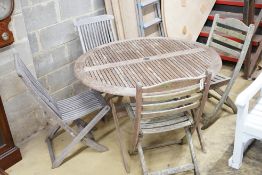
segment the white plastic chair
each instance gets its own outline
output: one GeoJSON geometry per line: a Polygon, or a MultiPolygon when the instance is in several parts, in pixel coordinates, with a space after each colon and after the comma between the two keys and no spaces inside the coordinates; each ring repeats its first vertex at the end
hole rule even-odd
{"type": "Polygon", "coordinates": [[[75,20],[74,23],[75,27],[76,27],[79,34],[80,39],[83,51],[83,53],[87,52],[89,50],[104,44],[106,44],[117,40],[116,32],[114,26],[114,16],[110,15],[99,15],[101,16],[96,16],[92,17],[88,16],[81,17],[75,20]]]}
{"type": "Polygon", "coordinates": [[[234,149],[232,157],[230,158],[228,163],[230,167],[237,169],[239,169],[242,163],[243,155],[246,149],[251,143],[254,139],[261,140],[262,138],[262,82],[262,74],[260,74],[256,80],[247,88],[241,93],[238,96],[235,103],[237,107],[237,118],[235,134],[234,149]],[[259,92],[260,93],[255,105],[253,108],[249,109],[249,104],[250,100],[259,92]]]}

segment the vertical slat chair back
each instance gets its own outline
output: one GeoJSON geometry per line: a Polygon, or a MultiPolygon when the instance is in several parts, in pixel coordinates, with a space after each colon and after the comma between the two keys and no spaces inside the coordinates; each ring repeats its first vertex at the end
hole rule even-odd
{"type": "Polygon", "coordinates": [[[89,50],[101,45],[106,44],[110,42],[116,41],[117,39],[116,33],[114,25],[114,17],[111,15],[99,15],[101,16],[89,17],[82,17],[74,21],[74,24],[79,34],[82,47],[84,53],[88,51],[89,50]]]}
{"type": "MultiPolygon", "coordinates": [[[[166,82],[156,85],[152,86],[144,87],[139,83],[137,83],[136,92],[136,119],[135,124],[137,128],[135,129],[140,130],[140,123],[147,120],[151,120],[157,118],[159,119],[163,116],[179,114],[189,112],[193,109],[199,108],[202,101],[203,96],[203,92],[206,88],[205,87],[206,76],[203,75],[198,77],[185,79],[174,80],[166,82]]],[[[197,114],[200,116],[203,114],[197,114]]]]}
{"type": "Polygon", "coordinates": [[[41,101],[42,102],[48,106],[56,115],[60,117],[61,115],[57,107],[57,103],[56,102],[48,93],[42,86],[38,80],[37,82],[37,80],[28,69],[21,59],[17,56],[19,55],[15,55],[15,65],[17,74],[20,76],[26,85],[41,101]]]}

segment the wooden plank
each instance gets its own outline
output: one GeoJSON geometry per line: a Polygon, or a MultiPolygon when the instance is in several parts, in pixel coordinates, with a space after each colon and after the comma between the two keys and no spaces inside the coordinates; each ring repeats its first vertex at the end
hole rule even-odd
{"type": "Polygon", "coordinates": [[[118,2],[119,4],[120,12],[122,20],[122,23],[124,31],[125,39],[134,38],[139,37],[139,29],[136,14],[136,9],[135,0],[119,0],[118,2]]]}
{"type": "Polygon", "coordinates": [[[217,40],[218,41],[222,42],[228,45],[232,46],[236,48],[241,49],[243,48],[243,44],[240,43],[235,41],[219,35],[215,34],[213,34],[213,39],[217,40]]]}
{"type": "Polygon", "coordinates": [[[194,102],[200,99],[203,96],[200,94],[196,94],[198,95],[195,95],[191,97],[184,99],[182,99],[174,101],[170,101],[161,103],[145,104],[142,105],[143,111],[149,110],[153,111],[157,110],[161,110],[171,108],[173,108],[183,105],[194,102]]]}
{"type": "Polygon", "coordinates": [[[242,22],[236,19],[232,18],[223,19],[219,18],[217,22],[226,26],[229,26],[235,29],[237,29],[243,31],[243,32],[247,32],[249,28],[248,27],[247,25],[246,25],[242,22]]]}
{"type": "Polygon", "coordinates": [[[162,116],[178,114],[179,113],[190,110],[196,108],[200,105],[200,104],[199,100],[198,102],[193,103],[189,105],[187,105],[177,108],[165,110],[157,111],[145,111],[141,112],[141,115],[144,120],[158,117],[162,116]]]}
{"type": "Polygon", "coordinates": [[[107,14],[114,15],[112,4],[111,0],[104,0],[106,11],[107,14]]]}
{"type": "Polygon", "coordinates": [[[211,12],[212,8],[215,3],[215,0],[192,0],[188,1],[184,0],[163,0],[161,5],[164,28],[166,36],[171,37],[173,37],[183,39],[191,41],[196,41],[202,28],[204,25],[210,12],[211,12]]]}
{"type": "Polygon", "coordinates": [[[210,42],[210,46],[222,51],[227,53],[237,58],[239,58],[240,54],[241,53],[232,49],[230,49],[220,44],[216,43],[212,41],[210,42]]]}
{"type": "Polygon", "coordinates": [[[125,39],[125,36],[123,27],[123,23],[121,15],[121,13],[119,5],[119,0],[111,0],[111,2],[112,6],[115,19],[116,29],[118,36],[118,37],[120,40],[125,39]]]}
{"type": "Polygon", "coordinates": [[[178,167],[173,168],[169,168],[159,171],[149,173],[149,175],[153,175],[168,174],[174,174],[183,172],[192,170],[194,169],[194,165],[192,164],[188,164],[178,167]]]}
{"type": "Polygon", "coordinates": [[[219,32],[223,33],[227,35],[232,36],[236,38],[241,40],[245,40],[246,36],[239,32],[238,32],[224,28],[217,26],[216,26],[215,30],[219,32]]]}

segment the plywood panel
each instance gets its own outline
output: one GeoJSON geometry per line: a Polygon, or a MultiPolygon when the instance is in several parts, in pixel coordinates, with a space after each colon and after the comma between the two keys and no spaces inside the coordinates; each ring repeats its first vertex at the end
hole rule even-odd
{"type": "Polygon", "coordinates": [[[122,16],[121,18],[121,13],[119,5],[119,0],[111,0],[111,5],[113,10],[113,14],[115,18],[115,22],[118,38],[120,40],[125,39],[125,35],[123,27],[122,16]]]}
{"type": "Polygon", "coordinates": [[[135,5],[136,0],[119,0],[119,5],[121,13],[121,15],[123,26],[124,31],[125,35],[125,39],[134,38],[139,36],[139,31],[137,19],[136,14],[136,3],[135,5]]]}
{"type": "Polygon", "coordinates": [[[196,41],[196,40],[200,33],[202,28],[204,25],[206,21],[208,16],[212,9],[214,5],[216,0],[162,0],[161,4],[162,8],[162,15],[164,23],[164,29],[166,36],[170,37],[174,37],[187,40],[190,41],[196,41]]]}
{"type": "Polygon", "coordinates": [[[112,5],[111,0],[104,0],[105,3],[106,13],[110,15],[115,15],[113,13],[113,9],[112,5]]]}

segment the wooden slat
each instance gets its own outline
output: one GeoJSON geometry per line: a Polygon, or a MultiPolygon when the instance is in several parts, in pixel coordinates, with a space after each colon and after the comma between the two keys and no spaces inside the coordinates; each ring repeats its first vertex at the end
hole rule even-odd
{"type": "Polygon", "coordinates": [[[143,87],[143,93],[148,93],[147,95],[151,95],[149,93],[152,93],[165,90],[171,90],[183,88],[189,86],[193,86],[199,84],[202,78],[203,80],[204,76],[200,76],[200,77],[189,79],[184,78],[167,81],[159,84],[156,84],[151,86],[143,87]]]}
{"type": "Polygon", "coordinates": [[[149,110],[153,111],[158,110],[162,110],[171,108],[175,108],[179,106],[184,105],[200,100],[202,96],[201,94],[197,94],[193,96],[188,98],[175,100],[170,101],[161,103],[145,104],[142,105],[142,110],[145,111],[149,110]]]}
{"type": "Polygon", "coordinates": [[[186,120],[186,121],[174,124],[175,125],[168,125],[168,124],[162,127],[156,128],[158,127],[146,128],[142,129],[143,134],[150,134],[159,133],[175,130],[180,129],[184,127],[191,126],[193,124],[193,120],[186,120]]]}
{"type": "Polygon", "coordinates": [[[158,118],[154,119],[144,120],[142,118],[141,123],[141,128],[145,129],[156,128],[165,126],[175,124],[181,123],[187,121],[189,121],[189,116],[188,116],[184,114],[185,115],[181,114],[183,115],[166,116],[162,116],[159,120],[158,118]]]}
{"type": "Polygon", "coordinates": [[[217,40],[218,41],[222,42],[228,45],[232,46],[236,48],[241,49],[243,48],[243,44],[240,43],[225,37],[215,34],[213,34],[213,39],[217,40]]]}
{"type": "Polygon", "coordinates": [[[226,47],[220,44],[216,43],[213,41],[211,41],[210,44],[210,46],[222,51],[227,53],[231,55],[237,57],[235,58],[239,58],[240,54],[239,52],[232,49],[226,47]]]}
{"type": "Polygon", "coordinates": [[[235,29],[240,30],[246,32],[249,30],[248,26],[246,26],[243,22],[233,18],[221,19],[220,17],[217,22],[226,26],[229,26],[235,29]]]}
{"type": "Polygon", "coordinates": [[[162,116],[178,114],[179,113],[190,110],[196,108],[200,105],[200,104],[199,100],[198,102],[192,103],[192,104],[177,108],[173,109],[157,111],[146,111],[141,112],[141,115],[143,119],[147,119],[154,118],[162,116]]]}
{"type": "Polygon", "coordinates": [[[235,38],[237,38],[241,40],[245,40],[246,36],[239,32],[238,32],[228,29],[222,27],[216,26],[215,29],[217,31],[225,34],[229,36],[231,36],[235,38]]]}
{"type": "Polygon", "coordinates": [[[196,87],[194,88],[182,91],[170,93],[168,93],[157,95],[143,95],[143,102],[161,102],[171,100],[175,98],[179,98],[184,96],[193,94],[194,93],[199,92],[200,88],[201,87],[196,87]]]}
{"type": "Polygon", "coordinates": [[[153,175],[166,174],[174,174],[183,172],[187,171],[192,170],[194,169],[194,165],[192,164],[187,164],[179,167],[171,168],[170,168],[159,171],[149,173],[149,175],[153,175]]]}

